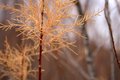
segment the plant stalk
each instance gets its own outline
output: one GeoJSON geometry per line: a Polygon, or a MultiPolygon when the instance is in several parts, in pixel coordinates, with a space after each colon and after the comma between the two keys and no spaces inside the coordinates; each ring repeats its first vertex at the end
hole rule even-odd
{"type": "MultiPolygon", "coordinates": [[[[87,34],[86,21],[85,23],[82,27],[82,33],[85,37],[83,40],[84,45],[84,49],[86,57],[87,66],[89,77],[89,79],[87,80],[95,80],[96,76],[95,75],[94,65],[93,60],[94,57],[92,52],[90,48],[89,39],[88,32],[87,34]]],[[[78,4],[77,2],[78,11],[80,15],[84,15],[84,14],[88,7],[89,6],[87,6],[89,2],[86,2],[86,6],[85,4],[86,7],[84,12],[83,10],[82,10],[80,2],[78,4]]]]}
{"type": "Polygon", "coordinates": [[[105,11],[104,9],[105,16],[108,26],[110,37],[112,49],[117,63],[120,70],[120,64],[118,59],[117,52],[115,46],[115,42],[114,41],[112,28],[111,23],[110,14],[109,9],[108,11],[109,5],[108,0],[106,0],[105,3],[105,11]]]}
{"type": "Polygon", "coordinates": [[[42,0],[41,3],[42,7],[41,14],[41,21],[40,34],[40,39],[39,52],[39,80],[41,80],[41,75],[42,75],[41,73],[42,69],[41,71],[42,67],[41,69],[42,61],[42,52],[43,50],[42,45],[43,33],[42,31],[43,23],[44,10],[44,0],[42,0]]]}

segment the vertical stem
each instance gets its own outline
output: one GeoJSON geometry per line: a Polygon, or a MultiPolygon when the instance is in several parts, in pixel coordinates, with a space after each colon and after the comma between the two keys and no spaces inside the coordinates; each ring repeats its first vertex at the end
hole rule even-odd
{"type": "Polygon", "coordinates": [[[25,63],[25,53],[23,53],[22,56],[22,73],[21,77],[22,79],[20,80],[26,80],[27,78],[26,72],[27,68],[27,63],[25,63]]]}
{"type": "Polygon", "coordinates": [[[40,34],[40,40],[39,51],[40,49],[39,54],[39,80],[41,80],[41,74],[42,76],[41,71],[42,59],[42,50],[43,52],[42,45],[43,33],[42,34],[43,21],[44,9],[44,0],[42,0],[41,3],[42,7],[41,14],[41,21],[40,34]]]}
{"type": "Polygon", "coordinates": [[[25,79],[24,78],[24,70],[23,72],[24,64],[24,54],[22,54],[22,68],[21,72],[22,70],[21,75],[21,80],[25,79]]]}
{"type": "MultiPolygon", "coordinates": [[[[85,36],[84,41],[84,46],[86,58],[87,66],[88,72],[90,77],[89,80],[95,80],[95,73],[93,63],[93,53],[92,53],[90,48],[89,39],[86,27],[86,24],[85,26],[86,23],[82,26],[82,34],[85,36]]],[[[81,8],[80,1],[77,5],[78,9],[80,15],[84,15],[84,12],[81,8]]],[[[86,3],[86,7],[87,9],[88,2],[86,3]]],[[[85,10],[86,12],[86,9],[85,10]]]]}
{"type": "Polygon", "coordinates": [[[85,35],[84,42],[85,47],[84,45],[86,57],[87,65],[87,67],[90,78],[89,80],[94,80],[95,79],[95,75],[93,63],[93,55],[90,48],[89,43],[89,38],[87,33],[86,28],[87,27],[83,26],[82,30],[83,32],[84,37],[85,35]]]}
{"type": "Polygon", "coordinates": [[[118,66],[120,70],[120,64],[118,59],[117,52],[115,46],[114,38],[113,37],[113,33],[111,25],[110,13],[108,9],[109,5],[108,0],[106,0],[105,3],[105,11],[104,9],[105,16],[108,26],[110,37],[111,44],[114,55],[118,65],[118,66]]]}

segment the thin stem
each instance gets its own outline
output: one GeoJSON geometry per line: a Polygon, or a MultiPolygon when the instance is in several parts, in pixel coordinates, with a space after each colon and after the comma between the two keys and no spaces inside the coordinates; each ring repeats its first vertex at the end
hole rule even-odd
{"type": "Polygon", "coordinates": [[[41,18],[41,22],[40,35],[40,41],[39,50],[40,48],[39,55],[39,80],[41,80],[41,74],[42,76],[41,71],[42,59],[42,50],[43,52],[42,45],[43,33],[42,34],[43,21],[44,9],[44,0],[42,0],[41,3],[42,7],[41,18]]]}
{"type": "Polygon", "coordinates": [[[105,16],[108,26],[110,36],[111,44],[115,58],[117,62],[119,68],[120,70],[120,64],[118,59],[117,52],[115,46],[115,42],[114,41],[112,28],[111,24],[110,13],[108,9],[109,5],[108,0],[106,0],[105,5],[105,11],[104,9],[105,16]]]}
{"type": "Polygon", "coordinates": [[[22,80],[26,80],[27,77],[26,76],[25,70],[27,70],[27,66],[24,64],[26,64],[25,61],[25,53],[23,53],[22,58],[22,77],[21,75],[22,80]]]}
{"type": "MultiPolygon", "coordinates": [[[[90,48],[89,39],[88,32],[87,34],[86,22],[82,27],[82,33],[85,37],[84,40],[84,49],[86,57],[87,67],[89,75],[89,79],[87,80],[95,80],[95,73],[93,60],[94,56],[93,58],[93,54],[90,48]]],[[[84,12],[81,7],[80,3],[81,2],[77,3],[78,10],[80,15],[84,15],[84,12]]],[[[86,6],[85,4],[86,8],[89,6],[87,6],[89,2],[86,2],[86,6]]],[[[85,10],[86,12],[86,9],[85,10]]]]}
{"type": "Polygon", "coordinates": [[[22,70],[21,75],[21,79],[24,80],[24,54],[22,54],[22,70]]]}

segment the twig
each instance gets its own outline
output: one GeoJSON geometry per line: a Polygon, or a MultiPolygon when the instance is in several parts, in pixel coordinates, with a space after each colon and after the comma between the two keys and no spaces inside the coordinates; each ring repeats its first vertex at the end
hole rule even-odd
{"type": "Polygon", "coordinates": [[[119,68],[120,70],[120,64],[118,59],[117,52],[115,46],[115,42],[114,41],[112,28],[111,24],[110,13],[108,8],[109,6],[108,0],[106,0],[105,5],[105,7],[104,12],[105,16],[108,26],[110,36],[111,44],[115,58],[117,62],[119,68]]]}

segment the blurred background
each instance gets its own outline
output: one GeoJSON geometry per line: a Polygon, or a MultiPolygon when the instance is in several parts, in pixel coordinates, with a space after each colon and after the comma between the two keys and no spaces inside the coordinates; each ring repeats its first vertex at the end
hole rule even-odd
{"type": "MultiPolygon", "coordinates": [[[[80,32],[86,38],[82,37],[79,37],[74,34],[71,33],[67,34],[68,39],[72,41],[76,41],[75,45],[78,47],[73,49],[78,55],[73,54],[72,52],[66,49],[62,49],[63,53],[63,54],[57,52],[53,52],[56,54],[57,58],[55,58],[49,54],[47,54],[47,60],[44,55],[43,57],[42,55],[42,67],[44,70],[42,73],[42,80],[120,80],[120,70],[116,61],[116,58],[115,58],[111,40],[110,32],[109,27],[111,27],[115,44],[116,51],[117,51],[118,58],[120,61],[120,27],[119,29],[120,21],[120,1],[118,0],[76,0],[79,2],[78,3],[72,7],[74,9],[71,9],[70,14],[74,14],[83,15],[87,12],[92,13],[99,12],[97,11],[103,10],[99,15],[92,17],[92,19],[87,22],[85,22],[85,24],[78,29],[74,29],[80,32]]],[[[21,37],[16,37],[17,33],[18,34],[14,29],[6,32],[2,30],[0,30],[0,49],[4,49],[3,45],[5,37],[7,35],[10,45],[14,46],[21,43],[21,37]]],[[[0,3],[2,3],[6,5],[9,5],[14,6],[14,4],[19,3],[23,4],[28,2],[30,0],[0,0],[0,3]]],[[[8,11],[0,10],[0,22],[3,23],[7,24],[6,20],[10,19],[11,17],[8,11]]],[[[38,0],[34,0],[36,1],[38,0]]]]}

